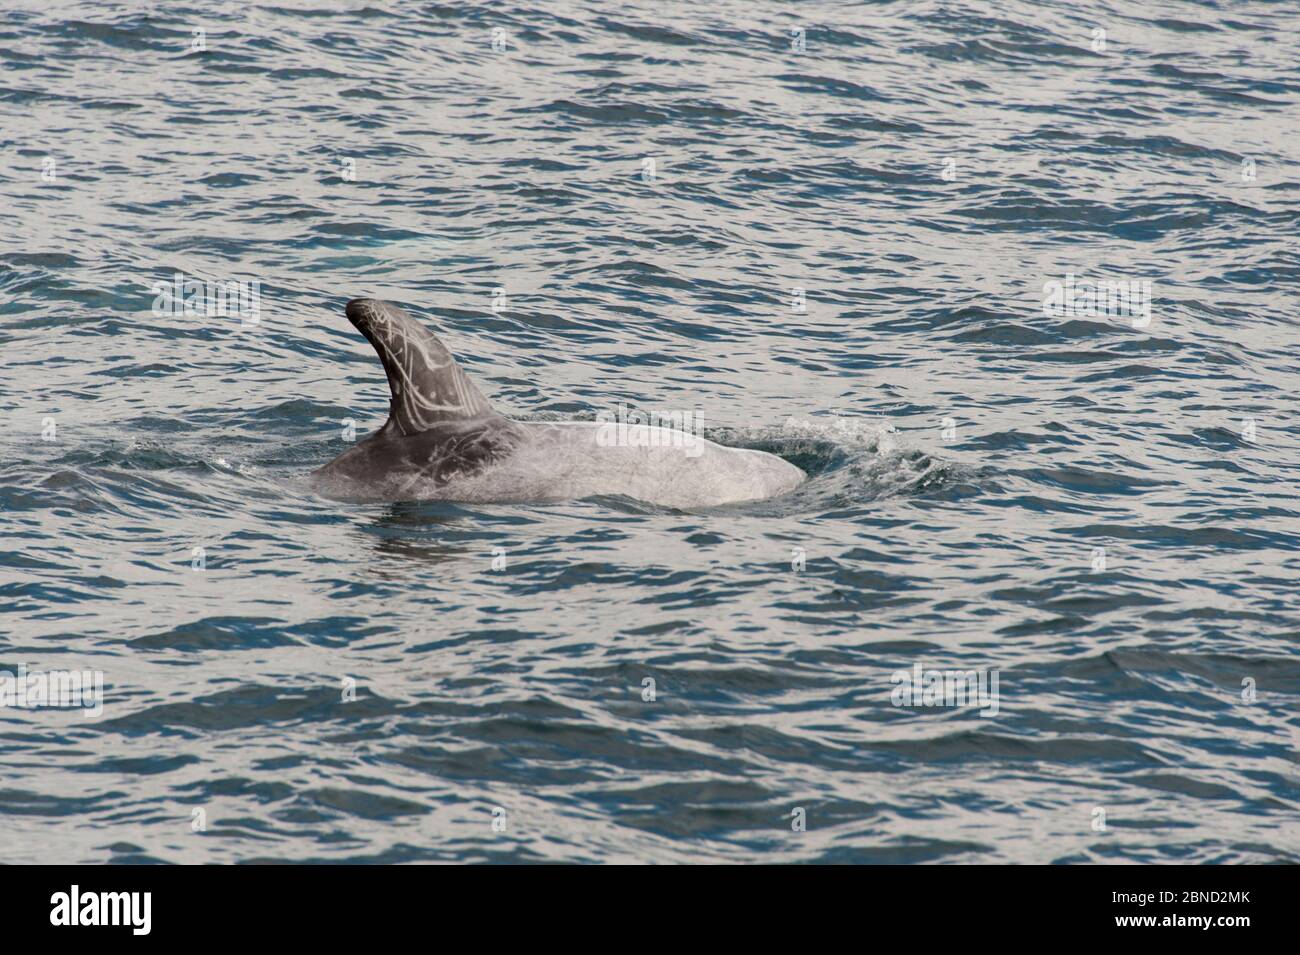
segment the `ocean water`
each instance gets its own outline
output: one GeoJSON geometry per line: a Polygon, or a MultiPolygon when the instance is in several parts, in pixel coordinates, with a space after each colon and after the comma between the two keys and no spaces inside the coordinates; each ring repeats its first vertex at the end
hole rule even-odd
{"type": "Polygon", "coordinates": [[[417,861],[1031,863],[1300,862],[1300,452],[1297,296],[1300,262],[1300,9],[1292,2],[593,2],[8,3],[0,23],[0,671],[0,858],[13,862],[417,861]],[[686,513],[618,498],[543,505],[343,504],[316,496],[303,478],[383,422],[389,397],[377,358],[343,316],[344,301],[363,294],[398,302],[437,330],[498,408],[519,419],[591,419],[619,408],[698,414],[710,439],[779,453],[811,474],[788,498],[686,513]],[[19,671],[102,678],[101,712],[18,704],[19,671]],[[973,671],[997,697],[896,706],[919,672],[973,671]],[[161,290],[177,277],[247,291],[242,315],[168,310],[161,290]],[[1098,308],[1085,283],[1113,282],[1098,308]]]}

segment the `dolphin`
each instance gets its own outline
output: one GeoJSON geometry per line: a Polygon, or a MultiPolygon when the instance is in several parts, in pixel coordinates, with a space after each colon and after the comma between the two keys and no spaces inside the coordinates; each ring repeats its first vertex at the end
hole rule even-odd
{"type": "Polygon", "coordinates": [[[647,425],[596,421],[530,422],[512,420],[495,411],[435,334],[397,306],[376,299],[362,298],[347,302],[346,317],[375,348],[387,376],[391,394],[389,416],[383,427],[311,474],[314,487],[326,497],[366,501],[441,500],[474,503],[542,503],[620,495],[661,506],[680,509],[704,508],[774,497],[791,491],[807,478],[801,469],[774,455],[755,450],[724,447],[689,432],[647,425]]]}

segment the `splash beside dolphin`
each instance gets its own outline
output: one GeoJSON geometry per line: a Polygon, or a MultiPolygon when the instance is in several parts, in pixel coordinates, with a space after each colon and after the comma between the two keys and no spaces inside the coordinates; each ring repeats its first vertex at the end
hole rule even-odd
{"type": "Polygon", "coordinates": [[[761,451],[723,447],[698,435],[644,425],[621,426],[617,441],[609,441],[610,425],[599,422],[518,422],[496,413],[433,332],[399,308],[375,299],[354,299],[346,305],[346,316],[377,350],[391,389],[389,421],[378,431],[311,475],[318,490],[327,496],[355,500],[443,500],[480,503],[552,502],[607,495],[621,495],[662,506],[689,509],[764,499],[790,492],[806,478],[803,471],[778,457],[761,451]]]}

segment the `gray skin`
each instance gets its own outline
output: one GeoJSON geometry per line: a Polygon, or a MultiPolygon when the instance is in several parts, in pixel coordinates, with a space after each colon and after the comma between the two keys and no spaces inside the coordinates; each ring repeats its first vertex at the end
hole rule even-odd
{"type": "Polygon", "coordinates": [[[790,492],[805,480],[805,472],[776,456],[759,451],[724,447],[692,434],[644,425],[615,426],[599,422],[517,422],[496,413],[434,334],[398,307],[371,298],[349,301],[346,316],[375,347],[388,377],[391,392],[390,415],[384,427],[312,474],[313,483],[323,495],[352,501],[443,500],[477,503],[553,502],[605,495],[621,495],[662,506],[689,509],[764,499],[790,492]]]}

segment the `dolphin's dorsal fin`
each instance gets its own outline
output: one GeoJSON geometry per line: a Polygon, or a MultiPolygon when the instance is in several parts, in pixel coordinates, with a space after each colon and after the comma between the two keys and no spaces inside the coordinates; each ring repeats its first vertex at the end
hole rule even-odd
{"type": "Polygon", "coordinates": [[[383,431],[414,435],[443,423],[497,416],[491,406],[457,364],[451,354],[433,333],[401,309],[377,299],[353,299],[346,304],[346,316],[375,348],[386,372],[391,392],[390,416],[383,431]]]}

